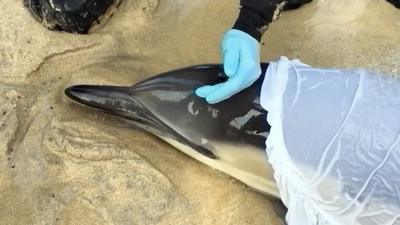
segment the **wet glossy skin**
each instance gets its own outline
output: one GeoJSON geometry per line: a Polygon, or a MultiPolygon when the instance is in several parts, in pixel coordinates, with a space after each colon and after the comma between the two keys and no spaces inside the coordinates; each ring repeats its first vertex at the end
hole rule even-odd
{"type": "Polygon", "coordinates": [[[117,1],[109,0],[39,0],[23,0],[24,4],[36,19],[49,29],[52,30],[61,30],[72,33],[87,33],[93,23],[100,20],[100,19],[111,5],[117,1]]]}
{"type": "MultiPolygon", "coordinates": [[[[261,106],[259,101],[262,82],[264,77],[262,76],[250,87],[227,100],[220,103],[211,105],[195,95],[194,90],[200,86],[222,82],[226,79],[221,65],[201,65],[160,74],[130,87],[101,86],[79,85],[70,87],[65,90],[66,95],[76,101],[122,118],[131,123],[161,138],[185,153],[211,167],[226,173],[234,177],[257,190],[278,197],[279,195],[273,177],[273,172],[265,152],[265,140],[269,133],[270,128],[266,120],[267,113],[261,106]]],[[[262,64],[263,75],[267,68],[268,64],[262,64]]]]}
{"type": "MultiPolygon", "coordinates": [[[[150,131],[161,133],[166,132],[183,142],[190,145],[203,154],[213,158],[218,158],[215,152],[214,141],[233,143],[243,145],[250,145],[264,152],[264,143],[269,131],[266,121],[266,113],[259,103],[259,98],[263,77],[246,90],[221,103],[211,105],[193,94],[196,87],[206,84],[212,84],[221,82],[225,79],[221,65],[202,65],[174,71],[159,75],[137,84],[129,88],[121,87],[97,86],[74,86],[66,89],[66,95],[79,102],[135,121],[152,128],[150,131]]],[[[263,64],[263,71],[267,69],[267,64],[263,64]]]]}

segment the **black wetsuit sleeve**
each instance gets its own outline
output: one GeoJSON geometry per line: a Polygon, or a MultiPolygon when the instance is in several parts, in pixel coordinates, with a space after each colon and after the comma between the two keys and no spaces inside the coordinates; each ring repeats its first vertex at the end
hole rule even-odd
{"type": "Polygon", "coordinates": [[[240,6],[241,6],[239,15],[232,29],[237,29],[247,33],[259,41],[267,28],[269,24],[277,19],[285,3],[285,0],[240,0],[240,6]]]}

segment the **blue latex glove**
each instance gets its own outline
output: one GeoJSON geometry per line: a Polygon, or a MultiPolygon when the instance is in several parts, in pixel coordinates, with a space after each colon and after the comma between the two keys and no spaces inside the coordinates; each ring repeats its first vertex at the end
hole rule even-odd
{"type": "Polygon", "coordinates": [[[257,80],[261,73],[260,60],[260,46],[257,40],[248,34],[239,30],[232,29],[225,33],[222,42],[222,50],[224,67],[224,71],[228,78],[226,82],[211,86],[204,86],[197,89],[196,94],[200,97],[205,98],[209,104],[217,103],[230,97],[248,87],[254,83],[257,80]]]}

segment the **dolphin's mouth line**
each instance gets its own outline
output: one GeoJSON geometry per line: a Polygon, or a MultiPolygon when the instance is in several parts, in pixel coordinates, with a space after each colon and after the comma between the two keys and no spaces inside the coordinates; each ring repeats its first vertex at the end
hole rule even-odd
{"type": "Polygon", "coordinates": [[[202,154],[209,158],[214,159],[218,159],[218,157],[210,150],[202,146],[189,141],[186,137],[173,129],[168,125],[160,120],[156,118],[156,116],[142,104],[138,101],[130,96],[129,95],[130,100],[138,107],[134,107],[146,112],[134,111],[118,110],[116,114],[115,111],[111,110],[93,106],[90,104],[86,104],[76,101],[83,106],[92,108],[97,111],[105,113],[116,117],[122,119],[136,127],[140,128],[144,131],[151,131],[154,135],[158,136],[167,136],[189,146],[201,154],[202,154]],[[137,114],[134,116],[131,114],[137,114]]]}
{"type": "MultiPolygon", "coordinates": [[[[186,145],[190,147],[201,154],[211,159],[217,160],[218,158],[212,151],[202,146],[195,144],[191,142],[187,141],[185,137],[168,126],[167,124],[163,123],[156,122],[148,120],[133,119],[129,117],[120,115],[122,116],[117,116],[118,120],[119,119],[143,130],[143,131],[152,133],[156,136],[173,139],[186,145]],[[157,124],[157,130],[154,126],[154,124],[157,124]]],[[[99,110],[105,112],[110,115],[110,112],[99,110]]]]}
{"type": "MultiPolygon", "coordinates": [[[[217,156],[210,150],[204,147],[205,146],[198,145],[192,142],[188,141],[187,142],[188,138],[185,138],[185,136],[181,134],[159,119],[150,111],[152,110],[148,110],[147,107],[137,100],[131,96],[129,96],[132,102],[141,107],[136,107],[142,110],[146,110],[146,113],[142,113],[142,118],[147,118],[142,120],[156,127],[159,129],[163,129],[164,132],[170,134],[171,137],[191,147],[200,153],[212,159],[217,159],[217,156]]],[[[140,122],[141,121],[137,118],[128,117],[126,119],[140,122]]],[[[154,130],[153,132],[157,133],[157,129],[151,129],[154,130]]]]}
{"type": "MultiPolygon", "coordinates": [[[[159,134],[159,136],[167,136],[189,146],[201,154],[202,154],[209,158],[214,159],[218,159],[218,157],[210,150],[202,146],[189,141],[181,134],[174,130],[169,126],[160,120],[147,118],[145,119],[133,118],[127,115],[116,115],[122,119],[130,123],[134,126],[138,127],[147,132],[150,131],[155,134],[159,134]]],[[[98,110],[106,113],[114,115],[111,111],[103,110],[98,110]]],[[[148,115],[154,115],[149,112],[148,115]]]]}

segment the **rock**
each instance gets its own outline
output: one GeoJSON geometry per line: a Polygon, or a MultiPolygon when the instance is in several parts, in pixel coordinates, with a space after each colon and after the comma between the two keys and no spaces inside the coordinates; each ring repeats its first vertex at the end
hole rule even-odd
{"type": "Polygon", "coordinates": [[[112,6],[115,8],[121,2],[118,0],[73,0],[75,1],[67,0],[24,0],[24,4],[34,17],[50,30],[60,30],[72,33],[79,33],[83,34],[88,32],[88,31],[95,22],[99,23],[108,9],[112,6]]]}

